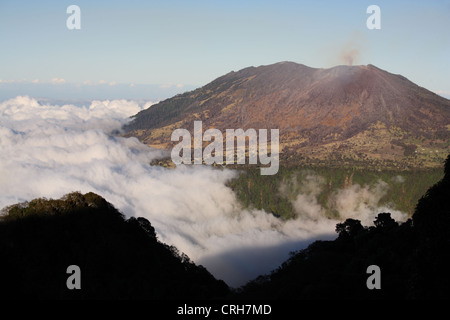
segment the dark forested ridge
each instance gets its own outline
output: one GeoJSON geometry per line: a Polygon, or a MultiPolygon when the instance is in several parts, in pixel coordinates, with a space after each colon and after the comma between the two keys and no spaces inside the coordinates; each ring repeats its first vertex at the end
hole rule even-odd
{"type": "Polygon", "coordinates": [[[336,225],[336,231],[339,235],[335,241],[316,241],[304,250],[292,253],[291,258],[270,274],[261,276],[238,289],[231,291],[223,281],[217,280],[204,268],[193,263],[176,249],[159,242],[154,229],[146,219],[138,218],[124,219],[123,215],[101,197],[92,193],[84,194],[72,193],[59,200],[37,199],[25,204],[16,205],[3,209],[0,221],[0,297],[5,298],[43,298],[86,299],[145,298],[152,299],[169,298],[202,299],[221,298],[244,299],[301,299],[306,298],[393,299],[450,298],[450,275],[447,269],[450,256],[450,156],[447,156],[443,179],[430,188],[419,201],[411,219],[401,224],[393,220],[389,213],[380,213],[371,227],[363,227],[359,220],[349,219],[336,225]],[[82,271],[81,290],[69,290],[65,284],[69,274],[65,271],[69,265],[78,265],[82,271]],[[366,282],[369,276],[366,268],[371,265],[377,265],[381,271],[381,289],[368,289],[366,282]]]}
{"type": "Polygon", "coordinates": [[[17,205],[4,209],[8,212],[0,221],[0,294],[1,298],[56,299],[148,299],[183,298],[188,297],[192,299],[220,297],[228,293],[228,287],[224,282],[216,280],[206,269],[193,263],[176,249],[158,241],[154,230],[149,221],[143,218],[132,218],[125,220],[123,215],[101,197],[92,193],[84,194],[72,193],[59,200],[36,199],[24,205],[17,205]],[[81,290],[69,290],[65,284],[70,275],[66,271],[69,265],[78,265],[81,270],[81,290]]]}

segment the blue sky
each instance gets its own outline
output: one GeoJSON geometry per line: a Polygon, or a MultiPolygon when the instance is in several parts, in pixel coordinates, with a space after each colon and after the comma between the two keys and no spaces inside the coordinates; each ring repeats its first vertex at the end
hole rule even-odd
{"type": "Polygon", "coordinates": [[[350,63],[344,56],[354,52],[353,64],[373,64],[390,72],[401,74],[423,87],[450,98],[450,1],[253,1],[195,1],[76,1],[8,1],[0,0],[0,99],[21,94],[54,98],[166,98],[176,93],[199,87],[232,70],[284,61],[293,61],[313,67],[325,68],[350,63]],[[366,26],[367,6],[377,4],[381,10],[381,30],[369,30],[366,26]],[[81,8],[81,30],[70,30],[66,27],[67,7],[74,4],[81,8]]]}

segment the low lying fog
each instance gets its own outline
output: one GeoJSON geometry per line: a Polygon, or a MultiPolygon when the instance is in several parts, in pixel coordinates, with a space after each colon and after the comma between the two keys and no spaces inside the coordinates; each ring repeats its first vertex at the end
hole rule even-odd
{"type": "MultiPolygon", "coordinates": [[[[162,151],[147,147],[134,138],[123,138],[112,135],[135,114],[151,104],[140,105],[136,102],[123,100],[105,101],[94,101],[88,106],[65,105],[61,106],[41,103],[32,98],[20,96],[0,103],[0,208],[39,197],[58,198],[72,191],[94,192],[102,196],[128,217],[139,216],[147,218],[155,228],[160,241],[176,246],[180,251],[186,253],[195,263],[204,265],[216,277],[235,287],[277,267],[288,258],[290,251],[303,248],[316,239],[332,239],[336,237],[335,226],[338,221],[325,218],[316,197],[324,183],[321,177],[311,173],[301,182],[300,193],[292,203],[299,217],[295,220],[283,221],[261,210],[251,210],[242,208],[231,189],[226,186],[227,181],[236,176],[237,171],[216,169],[200,165],[170,169],[149,165],[150,161],[163,155],[162,151]]],[[[378,212],[390,211],[396,220],[405,220],[405,215],[387,208],[377,208],[378,201],[386,191],[387,186],[381,181],[374,187],[355,185],[338,191],[333,197],[333,205],[343,218],[354,217],[370,225],[378,212]]]]}

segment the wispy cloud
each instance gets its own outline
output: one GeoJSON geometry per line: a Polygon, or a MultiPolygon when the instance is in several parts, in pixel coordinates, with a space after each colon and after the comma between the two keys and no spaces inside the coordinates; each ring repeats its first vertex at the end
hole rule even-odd
{"type": "Polygon", "coordinates": [[[54,84],[62,84],[66,83],[66,80],[62,78],[60,78],[54,77],[56,78],[52,78],[50,82],[54,84]]]}
{"type": "Polygon", "coordinates": [[[163,89],[176,88],[180,88],[184,87],[184,84],[178,83],[179,84],[168,83],[164,83],[166,84],[161,84],[160,83],[159,88],[163,89]]]}
{"type": "Polygon", "coordinates": [[[0,79],[0,83],[23,83],[28,81],[25,79],[16,80],[12,79],[0,79]]]}

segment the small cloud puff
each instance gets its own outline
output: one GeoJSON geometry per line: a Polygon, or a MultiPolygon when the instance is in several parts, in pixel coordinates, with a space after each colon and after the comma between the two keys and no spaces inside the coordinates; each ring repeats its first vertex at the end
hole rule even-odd
{"type": "Polygon", "coordinates": [[[62,84],[66,83],[66,80],[62,78],[58,78],[56,77],[52,79],[51,80],[50,82],[54,84],[62,84]]]}

